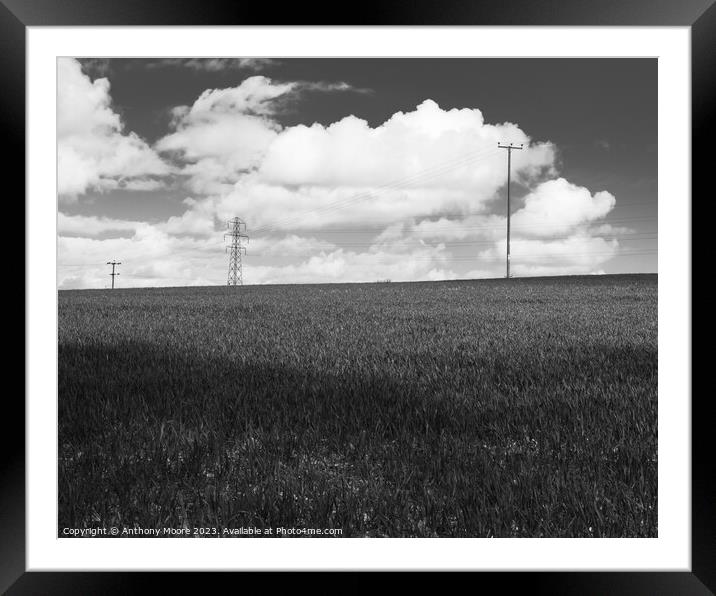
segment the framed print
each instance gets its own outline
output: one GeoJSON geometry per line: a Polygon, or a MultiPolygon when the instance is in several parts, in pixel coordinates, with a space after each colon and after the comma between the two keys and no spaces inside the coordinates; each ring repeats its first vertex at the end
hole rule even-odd
{"type": "MultiPolygon", "coordinates": [[[[150,585],[144,571],[465,570],[486,572],[487,580],[554,593],[710,593],[715,588],[713,488],[705,397],[691,389],[691,195],[703,187],[712,90],[715,8],[706,0],[683,3],[510,2],[469,5],[459,2],[375,3],[349,23],[317,10],[281,12],[217,3],[96,4],[5,1],[1,8],[4,86],[2,118],[18,148],[7,169],[26,201],[26,400],[12,396],[9,420],[25,419],[25,437],[10,439],[3,483],[2,587],[10,593],[129,592],[150,585]]],[[[151,574],[166,587],[175,576],[151,574]]],[[[185,572],[181,584],[205,581],[185,572]]]]}

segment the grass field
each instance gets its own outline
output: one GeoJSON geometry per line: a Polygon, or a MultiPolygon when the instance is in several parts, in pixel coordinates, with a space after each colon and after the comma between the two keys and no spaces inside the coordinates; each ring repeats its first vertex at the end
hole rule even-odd
{"type": "Polygon", "coordinates": [[[472,537],[657,536],[657,275],[637,275],[444,282],[69,291],[59,292],[59,527],[278,527],[341,528],[344,536],[468,536],[472,537]]]}

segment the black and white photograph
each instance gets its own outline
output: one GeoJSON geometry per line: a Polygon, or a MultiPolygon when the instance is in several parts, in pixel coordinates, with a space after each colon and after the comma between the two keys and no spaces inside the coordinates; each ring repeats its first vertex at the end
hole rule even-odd
{"type": "Polygon", "coordinates": [[[455,58],[143,57],[57,57],[57,318],[58,538],[107,537],[154,538],[658,538],[658,60],[654,58],[455,58]]]}

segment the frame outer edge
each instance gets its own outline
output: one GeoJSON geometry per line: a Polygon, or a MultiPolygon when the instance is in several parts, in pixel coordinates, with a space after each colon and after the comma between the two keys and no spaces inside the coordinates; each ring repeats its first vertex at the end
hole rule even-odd
{"type": "MultiPolygon", "coordinates": [[[[716,137],[711,109],[716,103],[716,45],[716,7],[713,0],[683,2],[680,15],[674,10],[662,12],[646,1],[629,2],[629,11],[620,10],[610,2],[595,19],[594,11],[585,10],[581,18],[575,18],[589,2],[574,0],[572,10],[551,0],[540,0],[540,8],[550,5],[553,9],[536,18],[533,9],[519,17],[502,3],[502,11],[493,4],[486,12],[475,11],[467,21],[475,23],[475,16],[485,18],[480,24],[542,24],[547,16],[551,24],[585,23],[595,25],[687,25],[692,16],[692,156],[693,186],[700,185],[705,192],[705,173],[710,165],[707,143],[716,137]]],[[[68,0],[58,10],[58,4],[40,0],[1,0],[0,6],[0,51],[4,57],[3,80],[10,92],[0,94],[0,121],[11,145],[24,148],[25,96],[25,26],[162,23],[162,0],[155,5],[147,3],[140,9],[135,1],[128,0],[129,10],[113,9],[98,0],[94,8],[89,11],[86,3],[68,0]]],[[[575,574],[582,577],[601,578],[591,585],[615,594],[665,594],[678,587],[681,594],[713,594],[716,587],[716,524],[713,519],[716,500],[716,481],[710,437],[711,421],[705,404],[694,400],[693,404],[692,573],[619,573],[575,574]],[[662,588],[655,591],[657,581],[662,588]]],[[[0,547],[0,593],[18,580],[8,594],[65,593],[72,578],[87,587],[104,587],[107,593],[116,593],[110,587],[127,589],[150,585],[145,574],[117,573],[68,574],[50,573],[25,573],[25,482],[24,441],[7,441],[2,457],[2,486],[0,490],[0,526],[3,532],[0,547]]],[[[551,584],[555,594],[596,593],[572,574],[519,574],[538,593],[551,584]]],[[[175,23],[209,24],[196,7],[188,4],[173,7],[175,23]]],[[[404,5],[397,11],[398,2],[388,2],[392,10],[382,11],[382,24],[405,22],[411,9],[404,5]]],[[[436,19],[434,13],[423,17],[418,14],[417,20],[429,24],[462,21],[466,11],[456,10],[446,18],[436,19]]],[[[18,151],[8,155],[8,171],[25,172],[25,153],[18,151]]],[[[5,420],[24,420],[24,406],[7,399],[10,409],[5,420]]],[[[13,187],[24,196],[24,179],[16,175],[13,187]]],[[[166,574],[150,574],[161,577],[164,590],[173,583],[166,574]]],[[[233,12],[225,6],[225,17],[235,23],[238,11],[233,12]]],[[[203,15],[217,15],[216,2],[213,7],[203,15]]],[[[195,574],[182,574],[182,583],[187,582],[195,574]]],[[[500,585],[512,583],[501,574],[500,585]]],[[[416,16],[408,17],[408,22],[416,22],[416,16]]]]}
{"type": "MultiPolygon", "coordinates": [[[[711,392],[695,391],[692,378],[692,571],[712,592],[716,592],[716,468],[714,461],[712,410],[709,406],[711,392]]],[[[712,184],[709,174],[713,168],[713,143],[716,136],[716,127],[713,109],[716,104],[716,20],[716,3],[712,5],[693,25],[691,30],[692,44],[692,191],[691,203],[693,214],[694,196],[707,201],[713,193],[712,184]]],[[[703,263],[704,250],[695,250],[692,243],[692,271],[700,271],[699,263],[703,263]]],[[[693,220],[692,216],[692,238],[696,237],[693,220]]],[[[693,302],[693,287],[692,283],[692,306],[693,302]]]]}

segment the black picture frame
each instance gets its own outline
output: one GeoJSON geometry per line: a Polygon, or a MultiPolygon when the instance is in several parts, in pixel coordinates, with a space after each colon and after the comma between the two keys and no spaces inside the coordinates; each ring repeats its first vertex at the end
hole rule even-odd
{"type": "MultiPolygon", "coordinates": [[[[710,196],[706,184],[707,161],[716,131],[710,112],[716,101],[716,11],[713,0],[491,0],[479,2],[467,0],[366,0],[353,12],[340,3],[287,3],[278,10],[275,4],[202,0],[123,0],[0,0],[0,66],[4,90],[0,94],[0,121],[6,142],[5,171],[13,187],[8,196],[25,196],[25,42],[27,26],[236,25],[420,25],[541,26],[690,26],[692,41],[692,196],[710,196]]],[[[692,572],[485,573],[479,580],[483,589],[494,583],[502,590],[527,588],[534,593],[565,594],[708,594],[716,592],[716,524],[713,517],[716,494],[708,394],[693,391],[692,401],[692,572]]],[[[125,594],[157,589],[170,590],[175,582],[183,589],[206,589],[206,584],[225,574],[212,574],[208,580],[200,574],[43,572],[25,572],[25,477],[24,404],[18,391],[5,391],[4,442],[0,496],[0,590],[14,596],[29,594],[125,594]]],[[[18,259],[3,261],[7,276],[15,282],[26,277],[18,259]]],[[[25,306],[25,321],[33,315],[25,306]]]]}

